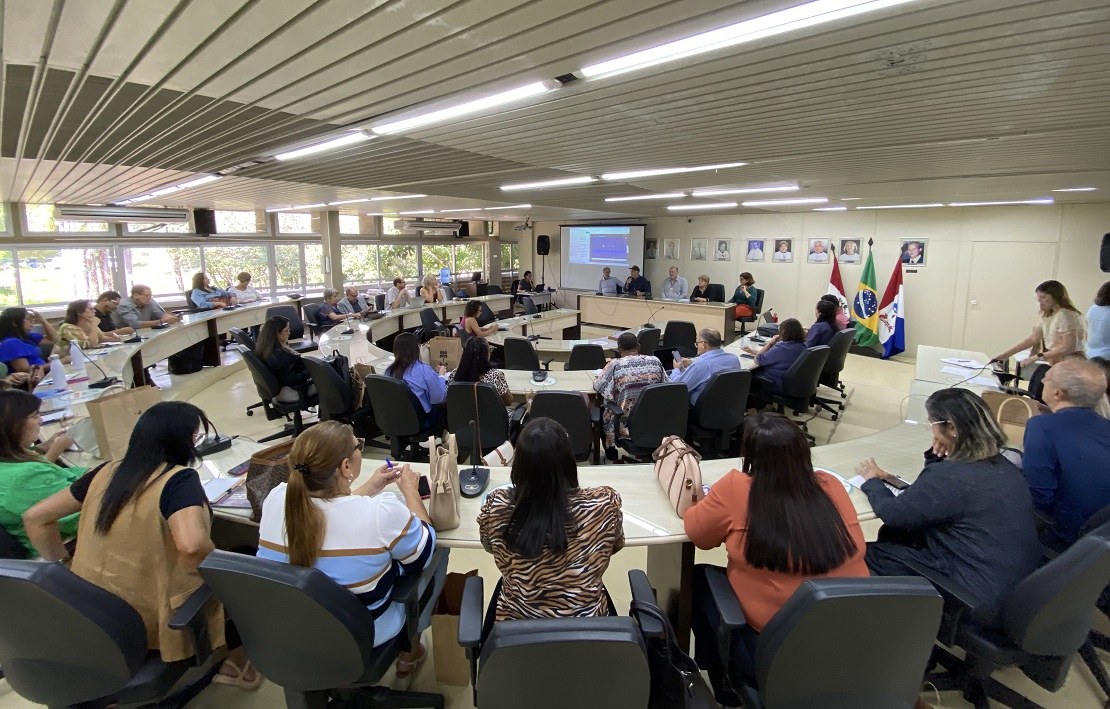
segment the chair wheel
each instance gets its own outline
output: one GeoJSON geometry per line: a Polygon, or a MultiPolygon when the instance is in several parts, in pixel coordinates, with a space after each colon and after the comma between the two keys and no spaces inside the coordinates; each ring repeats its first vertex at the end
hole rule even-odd
{"type": "Polygon", "coordinates": [[[843,403],[838,406],[839,410],[842,411],[845,409],[845,405],[843,403]]]}
{"type": "Polygon", "coordinates": [[[246,413],[247,416],[253,416],[253,411],[249,410],[246,413]]]}
{"type": "Polygon", "coordinates": [[[838,414],[836,413],[832,413],[831,415],[831,419],[834,421],[838,420],[838,414]]]}

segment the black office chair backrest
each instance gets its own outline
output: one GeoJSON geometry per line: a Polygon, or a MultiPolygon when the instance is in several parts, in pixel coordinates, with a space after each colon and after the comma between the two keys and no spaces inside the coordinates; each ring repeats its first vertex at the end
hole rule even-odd
{"type": "Polygon", "coordinates": [[[592,370],[603,368],[606,364],[605,349],[599,344],[576,344],[572,348],[568,363],[565,368],[567,371],[592,370]]]}
{"type": "Polygon", "coordinates": [[[440,287],[446,300],[453,300],[456,296],[455,292],[450,285],[446,284],[441,284],[440,287]]]}
{"type": "Polygon", "coordinates": [[[504,343],[505,369],[513,370],[534,371],[541,369],[538,355],[531,341],[523,337],[506,337],[504,343]]]}
{"type": "Polygon", "coordinates": [[[608,709],[641,709],[647,706],[651,682],[646,652],[642,638],[635,621],[627,617],[594,617],[503,621],[495,624],[482,648],[476,689],[481,706],[491,709],[525,707],[604,707],[608,709]],[[558,687],[558,702],[553,702],[552,687],[558,687]]]}
{"type": "Polygon", "coordinates": [[[444,329],[443,325],[438,317],[435,309],[429,308],[425,308],[420,311],[421,324],[425,331],[432,334],[438,333],[442,333],[444,329]]]}
{"type": "Polygon", "coordinates": [[[720,431],[729,431],[737,429],[742,423],[745,417],[752,378],[752,371],[723,371],[713,374],[702,391],[693,412],[694,423],[703,428],[720,431]]]}
{"type": "Polygon", "coordinates": [[[448,430],[455,434],[459,450],[469,451],[473,444],[473,429],[469,422],[474,421],[479,423],[480,444],[483,449],[489,449],[504,443],[508,438],[508,414],[500,396],[491,384],[481,383],[477,384],[477,409],[475,405],[475,384],[470,382],[453,382],[448,385],[446,399],[448,430]]]}
{"type": "Polygon", "coordinates": [[[253,352],[256,345],[255,339],[245,330],[238,328],[229,328],[228,332],[237,344],[253,352]]]}
{"type": "Polygon", "coordinates": [[[349,385],[340,376],[332,366],[315,357],[306,356],[302,358],[308,373],[317,390],[319,419],[323,421],[335,419],[344,419],[355,407],[354,393],[349,385]]]}
{"type": "Polygon", "coordinates": [[[799,356],[786,372],[783,379],[783,391],[788,398],[800,400],[810,398],[815,394],[819,381],[830,352],[829,346],[823,345],[809,348],[799,356]]]}
{"type": "Polygon", "coordinates": [[[758,638],[756,653],[757,684],[765,707],[821,707],[825,709],[857,709],[863,707],[913,707],[940,623],[943,601],[931,584],[918,577],[874,577],[870,578],[828,578],[805,581],[771,619],[758,638]],[[842,652],[845,637],[852,637],[853,653],[842,652]],[[859,663],[859,657],[867,657],[869,662],[859,663]]]}
{"type": "Polygon", "coordinates": [[[286,318],[289,322],[290,333],[288,338],[292,340],[301,339],[304,335],[304,322],[296,307],[289,305],[281,305],[268,308],[266,312],[266,319],[276,316],[280,316],[286,318]]]}
{"type": "Polygon", "coordinates": [[[640,353],[646,355],[651,355],[658,349],[661,335],[661,331],[657,328],[642,328],[637,334],[637,339],[640,353]]]}
{"type": "Polygon", "coordinates": [[[201,309],[196,305],[191,296],[193,289],[188,289],[184,292],[184,296],[188,312],[193,313],[201,312],[201,309]]]}
{"type": "Polygon", "coordinates": [[[374,622],[365,605],[319,570],[222,551],[214,551],[200,564],[199,573],[232,617],[252,662],[265,677],[288,690],[301,691],[323,690],[353,684],[363,675],[370,661],[374,645],[374,622]]]}
{"type": "Polygon", "coordinates": [[[112,695],[125,687],[144,664],[147,652],[146,630],[139,614],[124,600],[79,577],[60,564],[0,559],[0,663],[9,684],[19,695],[33,702],[50,706],[69,706],[112,695]]]}
{"type": "Polygon", "coordinates": [[[0,527],[0,559],[26,559],[29,555],[27,549],[15,536],[8,532],[6,528],[0,527]]]}
{"type": "Polygon", "coordinates": [[[835,333],[828,343],[829,355],[823,369],[822,376],[833,376],[837,377],[844,368],[848,354],[855,338],[855,329],[845,329],[835,333]]]}
{"type": "Polygon", "coordinates": [[[659,446],[663,438],[670,435],[686,436],[689,408],[689,392],[686,384],[665,382],[649,385],[643,388],[628,417],[629,438],[633,444],[641,448],[655,448],[659,446]]]}
{"type": "Polygon", "coordinates": [[[1089,518],[1079,530],[1080,537],[1093,533],[1104,538],[1110,539],[1110,504],[1102,508],[1089,518]]]}
{"type": "Polygon", "coordinates": [[[374,306],[376,311],[380,311],[384,310],[386,305],[385,301],[386,295],[385,293],[379,293],[374,295],[374,306]]]}
{"type": "Polygon", "coordinates": [[[416,396],[404,381],[386,375],[372,374],[365,377],[365,396],[371,403],[376,423],[387,436],[412,436],[417,434],[423,429],[423,408],[416,396]]]}
{"type": "Polygon", "coordinates": [[[478,324],[482,326],[488,325],[496,320],[496,314],[491,309],[487,303],[481,301],[480,306],[480,312],[477,318],[478,324]]]}
{"type": "Polygon", "coordinates": [[[710,302],[723,303],[725,300],[725,289],[723,284],[710,283],[707,287],[705,294],[705,296],[710,302]]]}
{"type": "Polygon", "coordinates": [[[668,321],[663,334],[662,346],[669,348],[685,348],[688,350],[696,350],[697,331],[695,326],[691,321],[668,321]]]}
{"type": "Polygon", "coordinates": [[[534,300],[528,296],[521,296],[524,314],[529,315],[533,315],[539,312],[534,300]]]}
{"type": "Polygon", "coordinates": [[[257,392],[264,401],[271,401],[280,393],[282,386],[273,371],[252,351],[240,346],[240,352],[255,384],[257,392]]]}
{"type": "Polygon", "coordinates": [[[579,461],[588,460],[594,441],[594,433],[589,406],[578,392],[546,391],[536,392],[529,414],[529,419],[545,417],[556,420],[566,429],[571,441],[575,457],[579,461]]]}
{"type": "Polygon", "coordinates": [[[487,295],[496,295],[503,294],[503,291],[501,287],[496,285],[487,285],[487,295]]]}
{"type": "Polygon", "coordinates": [[[1096,602],[1110,578],[1110,540],[1096,534],[1091,534],[1081,538],[1057,557],[1028,576],[1004,599],[1001,617],[1005,634],[1024,651],[1034,655],[1064,657],[1076,652],[1084,642],[1092,626],[1096,602]]]}
{"type": "Polygon", "coordinates": [[[510,294],[515,296],[518,292],[519,284],[521,279],[512,279],[510,287],[510,294]]]}
{"type": "Polygon", "coordinates": [[[307,323],[316,328],[320,328],[320,325],[316,318],[318,312],[322,305],[318,303],[309,303],[304,306],[304,318],[307,323]]]}
{"type": "Polygon", "coordinates": [[[765,289],[755,288],[756,294],[756,301],[755,305],[753,309],[755,315],[759,315],[762,311],[764,302],[765,289]]]}

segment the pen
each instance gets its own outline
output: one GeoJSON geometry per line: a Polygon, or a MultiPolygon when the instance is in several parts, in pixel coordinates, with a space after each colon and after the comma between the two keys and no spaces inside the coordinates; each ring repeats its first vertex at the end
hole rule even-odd
{"type": "Polygon", "coordinates": [[[385,457],[385,463],[387,467],[387,469],[393,469],[393,464],[389,457],[385,457]]]}

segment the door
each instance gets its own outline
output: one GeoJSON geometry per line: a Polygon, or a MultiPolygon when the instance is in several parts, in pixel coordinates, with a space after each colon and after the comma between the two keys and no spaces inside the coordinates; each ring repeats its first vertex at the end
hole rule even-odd
{"type": "Polygon", "coordinates": [[[1009,347],[1029,334],[1037,318],[1037,304],[1033,292],[1036,285],[1051,277],[1056,244],[1049,242],[974,242],[973,247],[963,345],[964,349],[983,352],[992,355],[1009,347]]]}

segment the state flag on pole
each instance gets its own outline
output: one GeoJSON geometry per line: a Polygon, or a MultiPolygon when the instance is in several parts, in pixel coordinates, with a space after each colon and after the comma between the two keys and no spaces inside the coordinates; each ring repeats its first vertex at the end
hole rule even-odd
{"type": "Polygon", "coordinates": [[[869,250],[868,255],[853,304],[853,309],[856,319],[855,327],[856,331],[855,341],[858,345],[870,347],[880,344],[878,325],[879,321],[878,317],[879,303],[876,288],[876,281],[873,260],[873,253],[869,250]]]}
{"type": "Polygon", "coordinates": [[[900,261],[896,260],[894,271],[880,302],[878,317],[879,321],[879,338],[884,350],[882,358],[888,358],[905,350],[904,293],[902,265],[900,261]]]}
{"type": "Polygon", "coordinates": [[[834,252],[833,257],[833,264],[827,293],[836,297],[841,308],[847,310],[848,304],[844,292],[844,288],[838,260],[834,252]]]}

